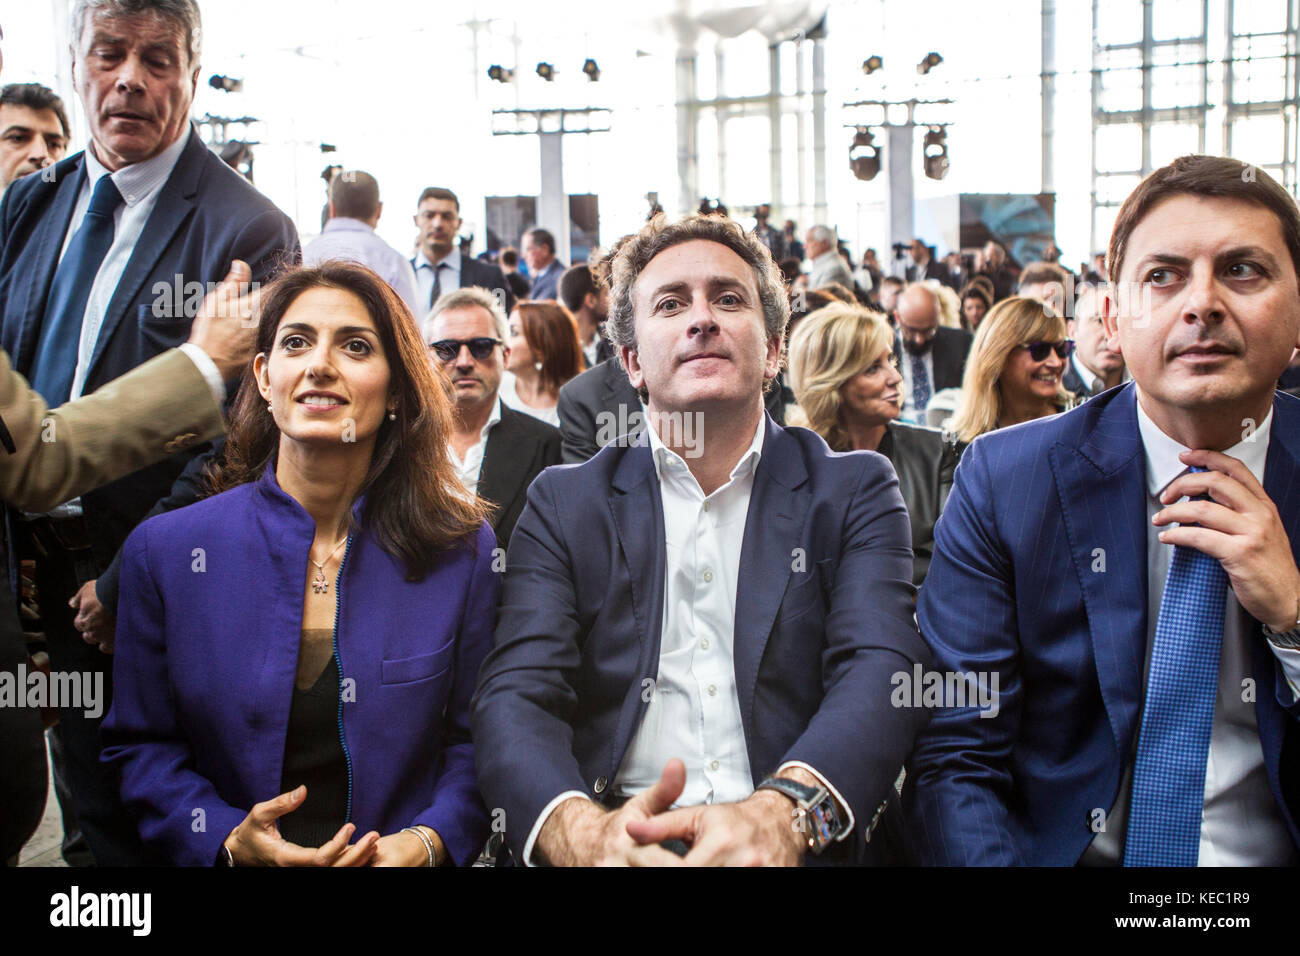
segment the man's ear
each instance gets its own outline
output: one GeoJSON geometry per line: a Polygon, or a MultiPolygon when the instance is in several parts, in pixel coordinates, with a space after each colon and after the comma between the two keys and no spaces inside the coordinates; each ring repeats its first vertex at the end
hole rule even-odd
{"type": "Polygon", "coordinates": [[[779,374],[781,366],[783,340],[781,335],[768,337],[764,373],[764,382],[776,379],[779,374]]]}
{"type": "Polygon", "coordinates": [[[1122,354],[1120,343],[1117,298],[1109,288],[1098,291],[1097,296],[1098,300],[1097,305],[1101,312],[1105,332],[1107,340],[1107,349],[1118,354],[1122,354]]]}
{"type": "Polygon", "coordinates": [[[268,366],[268,361],[266,353],[258,353],[253,360],[253,369],[259,392],[263,398],[269,402],[271,398],[271,388],[269,383],[268,366]]]}
{"type": "Polygon", "coordinates": [[[639,391],[644,386],[644,374],[639,364],[639,357],[636,349],[628,346],[620,346],[620,356],[630,382],[634,389],[639,391]]]}

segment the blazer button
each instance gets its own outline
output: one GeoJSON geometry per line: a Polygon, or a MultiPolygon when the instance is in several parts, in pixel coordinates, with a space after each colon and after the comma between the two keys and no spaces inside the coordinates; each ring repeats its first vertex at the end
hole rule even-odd
{"type": "Polygon", "coordinates": [[[606,776],[599,776],[595,782],[594,787],[594,791],[596,794],[600,794],[604,792],[608,783],[606,776]]]}

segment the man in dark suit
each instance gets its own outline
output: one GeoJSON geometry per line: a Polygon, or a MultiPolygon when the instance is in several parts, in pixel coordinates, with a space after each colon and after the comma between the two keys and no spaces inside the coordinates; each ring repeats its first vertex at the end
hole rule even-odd
{"type": "Polygon", "coordinates": [[[613,351],[601,328],[608,315],[608,285],[597,280],[590,265],[580,264],[571,267],[562,274],[558,287],[559,300],[573,316],[576,323],[586,366],[590,368],[613,356],[613,351]]]}
{"type": "Polygon", "coordinates": [[[607,331],[650,414],[639,441],[613,443],[585,465],[547,470],[534,482],[511,544],[494,651],[482,668],[473,721],[480,784],[488,805],[505,809],[507,841],[517,860],[530,864],[681,863],[670,847],[695,864],[795,864],[815,853],[824,863],[861,860],[923,714],[889,704],[891,676],[926,659],[911,617],[909,524],[892,467],[874,452],[835,456],[808,430],[781,428],[764,413],[762,393],[777,377],[789,308],[781,278],[765,247],[731,220],[699,215],[676,224],[657,217],[617,251],[607,331]]]}
{"type": "Polygon", "coordinates": [[[933,258],[932,248],[922,240],[918,238],[912,241],[909,252],[912,263],[906,269],[906,278],[909,283],[932,279],[952,287],[953,283],[951,274],[947,268],[933,258]]]}
{"type": "Polygon", "coordinates": [[[528,265],[532,281],[528,298],[533,300],[558,299],[558,283],[566,268],[565,264],[556,257],[556,245],[554,235],[547,230],[539,227],[531,229],[524,234],[521,253],[528,265]]]}
{"type": "Polygon", "coordinates": [[[991,865],[1284,865],[1300,860],[1300,482],[1300,403],[1273,390],[1300,337],[1300,215],[1291,196],[1262,171],[1227,158],[1188,156],[1151,174],[1121,205],[1110,241],[1110,280],[1119,297],[1103,304],[1107,336],[1127,362],[1134,383],[1108,391],[1068,413],[989,433],[967,448],[936,536],[935,554],[920,601],[919,623],[941,673],[972,673],[995,691],[992,708],[947,701],[916,745],[909,772],[911,845],[922,863],[991,865]]]}
{"type": "Polygon", "coordinates": [[[496,295],[507,314],[513,309],[515,297],[499,267],[461,253],[457,240],[461,225],[458,197],[450,190],[439,187],[428,187],[421,193],[414,221],[420,232],[420,249],[410,262],[416,273],[417,291],[417,322],[423,323],[440,295],[460,288],[475,287],[483,288],[496,295]]]}
{"type": "Polygon", "coordinates": [[[450,381],[455,403],[455,419],[450,451],[461,478],[469,490],[493,505],[492,524],[501,548],[507,548],[512,532],[524,507],[527,488],[544,469],[560,462],[560,433],[556,428],[531,416],[513,410],[500,401],[498,390],[508,354],[506,316],[495,298],[482,289],[470,287],[441,296],[429,320],[429,346],[432,359],[441,364],[450,381]]]}
{"type": "Polygon", "coordinates": [[[900,296],[894,314],[894,321],[898,330],[894,350],[903,378],[904,405],[901,416],[906,421],[925,424],[925,408],[934,393],[945,388],[960,388],[973,336],[964,330],[939,326],[939,302],[934,292],[922,285],[909,285],[900,296]]]}
{"type": "Polygon", "coordinates": [[[1067,323],[1068,333],[1075,345],[1062,380],[1063,387],[1081,402],[1124,381],[1125,371],[1123,356],[1111,348],[1105,331],[1102,304],[1107,293],[1086,284],[1076,297],[1067,323]]]}
{"type": "MultiPolygon", "coordinates": [[[[276,268],[300,255],[293,223],[206,148],[188,120],[199,71],[199,12],[190,0],[163,6],[80,5],[74,25],[73,78],[91,128],[90,148],[53,166],[53,176],[32,176],[13,183],[0,204],[0,341],[15,365],[52,406],[92,390],[188,338],[192,319],[208,285],[221,279],[234,258],[248,262],[255,282],[265,282],[276,268]]],[[[137,522],[166,491],[195,450],[191,448],[43,516],[22,516],[16,544],[36,557],[43,623],[53,668],[102,675],[111,698],[110,659],[82,639],[72,615],[97,605],[93,581],[137,522]]],[[[116,781],[99,765],[98,721],[73,708],[62,708],[59,727],[78,816],[93,854],[103,864],[138,862],[138,839],[118,799],[116,781]]],[[[82,627],[96,643],[111,648],[111,623],[82,627]]]]}

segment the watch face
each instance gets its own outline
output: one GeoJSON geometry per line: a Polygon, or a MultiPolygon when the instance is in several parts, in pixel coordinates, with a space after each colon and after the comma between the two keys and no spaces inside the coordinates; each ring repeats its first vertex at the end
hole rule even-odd
{"type": "Polygon", "coordinates": [[[834,841],[839,834],[842,827],[838,817],[833,799],[828,798],[821,801],[809,811],[808,817],[812,830],[813,845],[819,849],[834,841]]]}

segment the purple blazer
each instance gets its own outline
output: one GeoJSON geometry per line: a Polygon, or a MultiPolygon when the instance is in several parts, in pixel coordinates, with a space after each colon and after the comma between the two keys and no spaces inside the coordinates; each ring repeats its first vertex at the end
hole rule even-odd
{"type": "MultiPolygon", "coordinates": [[[[135,815],[143,839],[177,865],[211,865],[226,837],[256,803],[278,796],[302,624],[302,602],[315,521],[278,484],[270,466],[259,480],[141,523],[125,543],[113,673],[114,703],[102,726],[103,758],[120,770],[122,798],[135,815]]],[[[405,568],[364,529],[350,538],[343,556],[335,603],[335,639],[342,689],[339,723],[349,770],[349,806],[358,836],[372,829],[384,836],[419,823],[437,831],[457,866],[472,862],[488,837],[488,819],[477,785],[468,711],[480,665],[490,647],[501,580],[492,568],[495,536],[484,522],[475,544],[448,552],[421,582],[405,581],[405,568]]],[[[363,501],[353,511],[360,522],[363,501]]]]}

